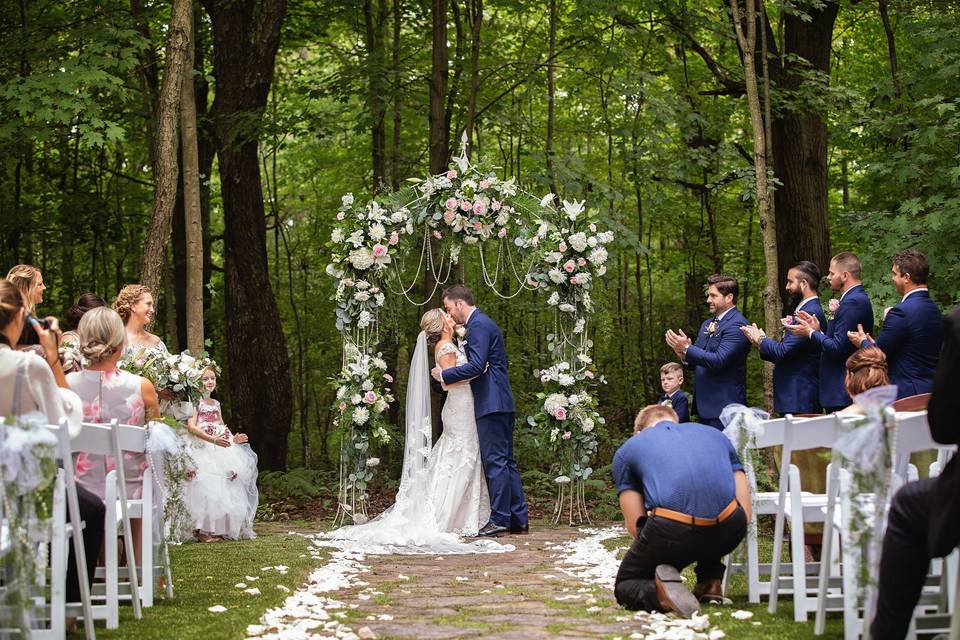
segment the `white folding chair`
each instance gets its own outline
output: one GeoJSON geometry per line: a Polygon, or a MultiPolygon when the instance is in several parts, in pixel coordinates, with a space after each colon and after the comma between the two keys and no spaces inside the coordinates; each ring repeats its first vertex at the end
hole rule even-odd
{"type": "MultiPolygon", "coordinates": [[[[105,579],[104,604],[93,605],[93,616],[97,619],[105,619],[107,628],[112,629],[119,625],[119,605],[122,586],[124,599],[130,599],[135,619],[140,619],[142,615],[130,515],[131,506],[127,494],[119,426],[116,419],[108,425],[89,423],[83,423],[80,433],[72,440],[72,447],[75,452],[114,456],[115,468],[106,475],[104,498],[106,509],[104,538],[105,542],[105,567],[97,569],[97,576],[105,579]],[[115,541],[120,534],[123,538],[126,560],[126,582],[121,585],[118,555],[115,541]]],[[[95,596],[100,596],[99,591],[95,591],[95,596]]]]}
{"type": "Polygon", "coordinates": [[[823,563],[806,562],[804,552],[804,523],[809,522],[823,522],[827,494],[813,494],[802,490],[799,469],[791,463],[793,452],[821,448],[831,448],[838,435],[838,417],[831,415],[814,418],[794,418],[788,414],[786,419],[777,502],[771,575],[771,586],[768,610],[771,614],[776,612],[783,563],[781,559],[785,524],[790,520],[791,546],[791,560],[790,565],[795,622],[807,621],[807,612],[816,605],[816,577],[808,584],[808,573],[816,576],[823,563]]]}

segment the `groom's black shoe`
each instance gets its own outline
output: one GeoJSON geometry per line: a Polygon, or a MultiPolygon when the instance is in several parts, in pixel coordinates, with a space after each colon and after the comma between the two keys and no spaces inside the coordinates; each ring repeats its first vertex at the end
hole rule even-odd
{"type": "Polygon", "coordinates": [[[509,532],[509,528],[498,525],[492,521],[490,521],[479,530],[477,536],[480,537],[499,537],[505,535],[509,532]]]}
{"type": "Polygon", "coordinates": [[[510,534],[519,535],[529,535],[529,525],[524,525],[522,526],[511,526],[510,530],[510,534]]]}

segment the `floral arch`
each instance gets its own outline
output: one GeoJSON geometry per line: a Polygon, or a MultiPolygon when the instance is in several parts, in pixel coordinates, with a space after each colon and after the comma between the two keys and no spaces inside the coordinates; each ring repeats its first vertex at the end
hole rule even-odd
{"type": "Polygon", "coordinates": [[[502,180],[492,169],[471,163],[465,141],[447,172],[409,181],[413,185],[360,206],[351,194],[344,195],[331,238],[331,260],[325,272],[336,280],[335,301],[336,325],[343,338],[343,368],[336,382],[336,415],[346,435],[341,444],[338,523],[349,517],[357,523],[366,521],[367,489],[379,461],[369,455],[372,442],[385,446],[393,439],[386,411],[395,400],[392,391],[393,380],[379,350],[379,316],[389,297],[401,297],[420,307],[428,303],[441,285],[448,283],[464,249],[478,248],[484,284],[501,297],[511,298],[526,290],[544,294],[546,305],[554,311],[554,331],[547,336],[550,366],[535,372],[542,384],[537,410],[525,420],[545,435],[560,462],[555,521],[567,514],[572,524],[588,520],[583,494],[584,482],[592,473],[591,458],[597,447],[595,427],[605,422],[598,411],[595,387],[603,382],[593,363],[587,329],[594,308],[591,293],[596,278],[605,275],[608,245],[614,234],[597,229],[596,214],[579,201],[556,203],[553,193],[539,199],[520,190],[514,178],[502,180]],[[420,302],[409,295],[427,269],[431,272],[435,289],[420,302]],[[515,290],[505,296],[494,286],[504,277],[513,278],[515,290]],[[497,258],[491,269],[482,246],[494,244],[497,258]],[[412,256],[418,263],[414,275],[406,281],[404,265],[412,256]]]}

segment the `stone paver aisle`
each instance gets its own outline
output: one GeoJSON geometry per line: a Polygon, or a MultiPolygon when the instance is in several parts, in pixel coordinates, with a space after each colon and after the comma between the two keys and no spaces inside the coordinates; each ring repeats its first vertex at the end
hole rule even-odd
{"type": "Polygon", "coordinates": [[[586,584],[558,570],[555,545],[583,536],[578,530],[570,528],[539,528],[524,536],[510,536],[499,539],[517,546],[513,553],[461,556],[368,556],[364,563],[371,568],[361,578],[368,585],[339,591],[336,597],[350,607],[348,623],[356,631],[366,626],[378,638],[414,638],[435,639],[479,637],[504,639],[628,637],[639,628],[617,607],[609,589],[586,584]]]}

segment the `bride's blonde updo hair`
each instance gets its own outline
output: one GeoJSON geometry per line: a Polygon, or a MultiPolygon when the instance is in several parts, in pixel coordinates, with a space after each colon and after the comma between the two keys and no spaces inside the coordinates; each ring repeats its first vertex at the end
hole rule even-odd
{"type": "Polygon", "coordinates": [[[122,289],[121,289],[113,303],[113,308],[120,316],[124,324],[128,321],[131,314],[131,307],[137,303],[141,298],[147,294],[152,294],[151,288],[138,284],[125,285],[122,289]]]}
{"type": "Polygon", "coordinates": [[[80,341],[80,349],[84,357],[94,364],[98,363],[112,356],[118,351],[123,349],[126,338],[126,333],[123,321],[117,312],[106,307],[93,308],[83,315],[77,329],[80,341]]]}
{"type": "Polygon", "coordinates": [[[429,310],[422,315],[420,322],[420,327],[427,335],[427,341],[432,346],[438,342],[446,326],[444,311],[436,308],[429,310]]]}

